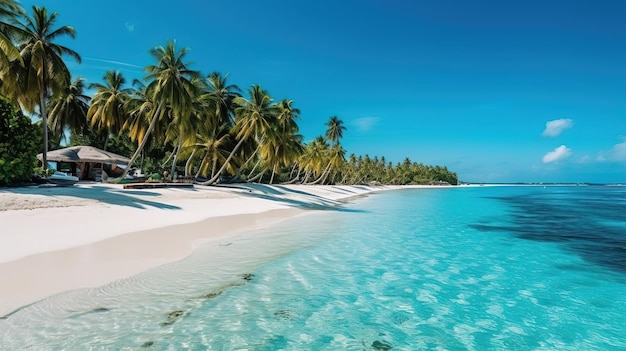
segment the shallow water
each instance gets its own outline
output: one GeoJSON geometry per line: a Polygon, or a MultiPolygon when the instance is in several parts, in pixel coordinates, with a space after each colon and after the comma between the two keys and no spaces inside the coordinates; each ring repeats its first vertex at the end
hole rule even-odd
{"type": "Polygon", "coordinates": [[[297,217],[270,228],[208,242],[187,259],[103,287],[61,294],[23,309],[0,322],[0,348],[10,350],[20,349],[231,350],[489,350],[621,350],[626,348],[626,222],[626,187],[462,187],[457,188],[390,191],[355,200],[338,211],[324,211],[297,217]]]}

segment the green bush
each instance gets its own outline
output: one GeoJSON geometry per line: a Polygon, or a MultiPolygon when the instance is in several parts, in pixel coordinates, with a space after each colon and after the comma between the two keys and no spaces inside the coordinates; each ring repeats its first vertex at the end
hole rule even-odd
{"type": "Polygon", "coordinates": [[[21,111],[17,110],[7,101],[0,98],[0,186],[8,185],[21,182],[30,181],[33,175],[33,170],[37,163],[36,156],[40,147],[40,134],[37,127],[31,123],[31,120],[23,115],[21,111]]]}

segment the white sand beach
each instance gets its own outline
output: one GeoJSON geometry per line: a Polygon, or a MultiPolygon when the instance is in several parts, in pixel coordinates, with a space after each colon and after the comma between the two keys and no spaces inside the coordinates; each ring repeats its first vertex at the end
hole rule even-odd
{"type": "Polygon", "coordinates": [[[398,187],[274,185],[245,184],[228,187],[169,188],[141,190],[124,190],[122,186],[96,183],[80,183],[72,187],[47,186],[0,189],[0,243],[0,275],[3,281],[0,287],[0,318],[23,306],[61,292],[81,288],[99,286],[188,256],[199,242],[247,230],[257,229],[302,213],[306,210],[325,209],[342,204],[338,200],[398,187]]]}

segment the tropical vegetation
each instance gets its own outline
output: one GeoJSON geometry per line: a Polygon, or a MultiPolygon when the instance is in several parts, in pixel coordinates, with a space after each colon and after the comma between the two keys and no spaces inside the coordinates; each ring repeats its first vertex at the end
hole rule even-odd
{"type": "Polygon", "coordinates": [[[15,109],[7,100],[0,98],[0,186],[30,181],[32,177],[36,161],[35,155],[39,149],[40,129],[33,125],[28,117],[25,117],[20,110],[15,109]]]}
{"type": "Polygon", "coordinates": [[[300,111],[294,101],[286,98],[277,100],[259,84],[253,84],[244,92],[229,81],[229,75],[215,72],[206,75],[195,69],[187,59],[188,48],[177,48],[175,41],[169,41],[150,50],[153,63],[145,67],[145,78],[128,83],[121,72],[112,70],[105,73],[102,82],[87,84],[83,78],[72,78],[64,60],[72,59],[80,63],[79,53],[57,43],[58,38],[75,36],[75,28],[57,23],[59,15],[42,7],[33,7],[30,15],[13,0],[0,0],[0,94],[17,107],[32,115],[39,117],[43,139],[40,143],[45,167],[47,150],[65,144],[88,144],[131,156],[131,163],[148,173],[168,171],[175,177],[188,177],[206,185],[222,182],[249,181],[273,183],[338,184],[415,184],[442,183],[457,184],[457,175],[444,167],[423,165],[409,160],[394,164],[381,157],[348,155],[341,142],[347,129],[340,117],[332,116],[327,120],[325,133],[306,143],[299,130],[300,111]],[[85,87],[94,90],[92,97],[85,95],[85,87]]]}

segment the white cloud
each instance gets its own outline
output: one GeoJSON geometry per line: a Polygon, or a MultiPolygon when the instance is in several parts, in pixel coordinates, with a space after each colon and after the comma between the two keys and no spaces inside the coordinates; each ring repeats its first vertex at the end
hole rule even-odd
{"type": "Polygon", "coordinates": [[[597,161],[602,162],[626,162],[626,139],[622,142],[614,145],[612,149],[608,151],[604,151],[600,152],[596,158],[597,161]]]}
{"type": "Polygon", "coordinates": [[[613,148],[611,154],[611,159],[615,160],[616,161],[626,161],[626,139],[624,142],[616,144],[613,148]]]}
{"type": "Polygon", "coordinates": [[[571,155],[571,149],[567,148],[565,145],[561,145],[554,150],[549,152],[544,155],[542,159],[543,163],[549,163],[554,162],[565,159],[571,155]]]}
{"type": "Polygon", "coordinates": [[[573,121],[570,119],[559,119],[546,122],[546,127],[542,134],[544,136],[555,137],[561,134],[564,129],[571,128],[573,125],[573,121]]]}
{"type": "Polygon", "coordinates": [[[126,22],[125,25],[126,29],[130,32],[134,31],[135,27],[135,24],[131,22],[126,22]]]}
{"type": "Polygon", "coordinates": [[[364,132],[369,131],[376,126],[379,122],[381,118],[372,116],[366,116],[368,117],[363,117],[355,119],[353,122],[356,127],[357,131],[364,132]]]}

